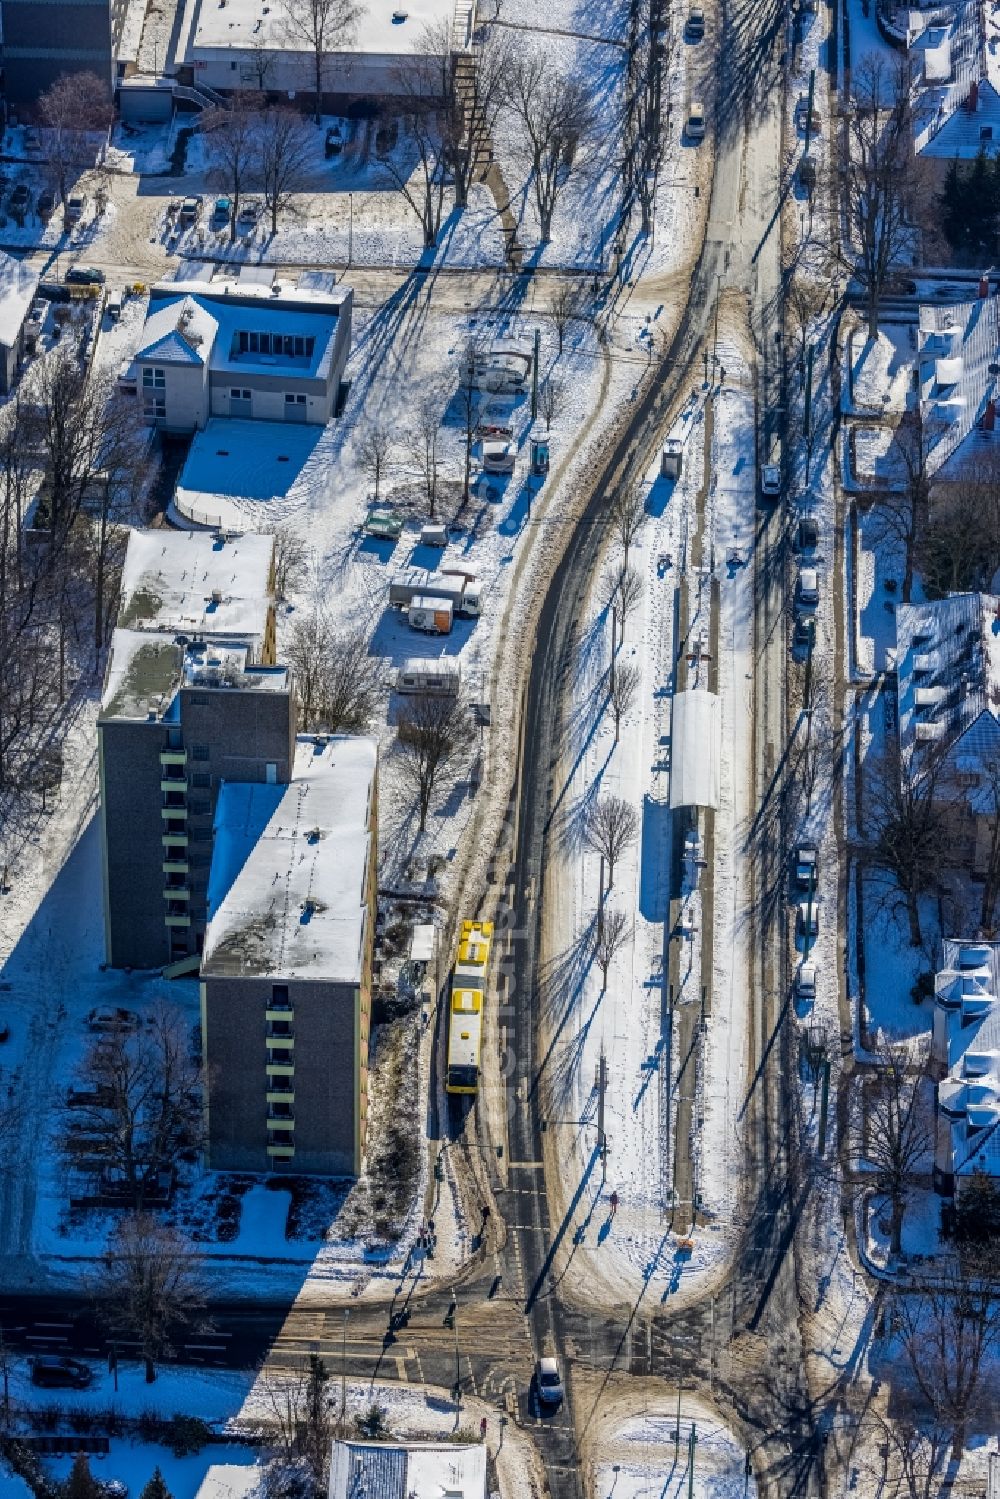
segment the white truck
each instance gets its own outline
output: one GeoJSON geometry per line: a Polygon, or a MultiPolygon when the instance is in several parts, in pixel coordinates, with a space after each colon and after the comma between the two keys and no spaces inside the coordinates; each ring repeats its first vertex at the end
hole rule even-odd
{"type": "Polygon", "coordinates": [[[396,674],[396,691],[401,694],[415,693],[432,695],[457,696],[459,692],[461,675],[460,663],[455,658],[412,658],[405,661],[396,674]]]}
{"type": "Polygon", "coordinates": [[[420,568],[409,568],[390,579],[389,604],[405,610],[418,597],[449,600],[456,614],[469,617],[479,617],[482,604],[482,586],[477,578],[461,571],[431,571],[420,568]]]}
{"type": "Polygon", "coordinates": [[[429,633],[444,634],[450,633],[453,622],[453,604],[451,599],[428,596],[417,596],[410,601],[407,608],[407,619],[411,628],[429,633]]]}

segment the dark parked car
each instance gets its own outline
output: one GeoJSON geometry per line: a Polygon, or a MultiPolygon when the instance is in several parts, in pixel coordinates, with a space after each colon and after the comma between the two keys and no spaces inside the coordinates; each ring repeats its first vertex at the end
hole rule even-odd
{"type": "Polygon", "coordinates": [[[818,543],[818,524],[815,518],[810,516],[805,516],[800,519],[798,527],[797,547],[800,552],[814,549],[818,543]]]}
{"type": "Polygon", "coordinates": [[[75,265],[67,271],[65,279],[68,284],[100,285],[105,282],[105,272],[98,267],[83,265],[75,265]]]}
{"type": "Polygon", "coordinates": [[[14,212],[25,212],[30,204],[31,192],[25,183],[18,183],[12,191],[9,202],[10,209],[14,212]]]}
{"type": "Polygon", "coordinates": [[[93,1376],[91,1368],[80,1360],[60,1355],[38,1355],[32,1360],[31,1369],[32,1384],[55,1388],[70,1388],[83,1389],[91,1384],[93,1376]]]}
{"type": "Polygon", "coordinates": [[[37,212],[40,218],[47,218],[52,212],[54,208],[54,196],[52,192],[48,190],[43,190],[39,195],[37,202],[37,212]]]}
{"type": "Polygon", "coordinates": [[[325,139],[325,154],[328,159],[342,154],[344,147],[344,135],[340,126],[335,124],[328,128],[325,139]]]}

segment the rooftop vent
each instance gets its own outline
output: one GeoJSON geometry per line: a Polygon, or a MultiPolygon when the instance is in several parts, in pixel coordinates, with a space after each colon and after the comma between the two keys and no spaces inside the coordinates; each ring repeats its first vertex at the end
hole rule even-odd
{"type": "Polygon", "coordinates": [[[217,604],[221,604],[223,600],[223,594],[221,589],[215,588],[212,592],[211,598],[213,603],[217,604]]]}
{"type": "Polygon", "coordinates": [[[397,25],[403,24],[408,19],[408,12],[404,10],[398,9],[393,11],[392,16],[392,24],[397,25]]]}

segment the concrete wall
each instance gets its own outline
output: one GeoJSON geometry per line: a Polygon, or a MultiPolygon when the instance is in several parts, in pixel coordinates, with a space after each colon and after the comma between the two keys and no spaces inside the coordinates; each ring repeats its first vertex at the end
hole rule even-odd
{"type": "Polygon", "coordinates": [[[2,51],[7,102],[12,105],[28,106],[22,111],[27,115],[39,96],[63,73],[91,71],[107,83],[110,96],[112,77],[112,36],[111,11],[108,0],[2,0],[3,40],[2,51]]]}
{"type": "Polygon", "coordinates": [[[294,1143],[294,1158],[284,1162],[285,1168],[298,1174],[355,1175],[361,1164],[357,1148],[357,1084],[360,1055],[360,991],[352,986],[297,980],[270,975],[265,978],[224,977],[203,973],[203,1036],[210,1087],[209,1114],[209,1164],[212,1169],[262,1172],[282,1168],[268,1153],[267,1095],[269,1086],[266,1070],[268,1055],[267,1012],[273,1001],[273,984],[286,983],[292,1011],[293,1046],[279,1049],[293,1060],[294,1130],[274,1131],[294,1143]]]}
{"type": "Polygon", "coordinates": [[[105,897],[106,956],[112,967],[158,967],[169,960],[169,940],[164,921],[163,876],[161,867],[165,854],[161,841],[166,826],[161,815],[160,752],[167,744],[163,724],[112,720],[98,725],[98,735],[105,897]]]}
{"type": "Polygon", "coordinates": [[[332,378],[329,383],[314,379],[303,379],[290,369],[286,375],[266,376],[233,372],[211,374],[211,415],[229,418],[233,413],[230,406],[231,389],[249,389],[251,393],[251,419],[282,421],[286,419],[285,392],[306,395],[306,424],[324,424],[331,420],[340,380],[332,378]]]}
{"type": "Polygon", "coordinates": [[[142,368],[160,369],[164,370],[165,418],[158,423],[164,430],[179,433],[188,433],[204,426],[208,416],[208,370],[202,365],[158,364],[155,358],[136,361],[138,372],[137,387],[139,399],[145,411],[145,389],[142,382],[142,368]]]}
{"type": "MultiPolygon", "coordinates": [[[[353,55],[340,61],[334,56],[324,68],[325,103],[340,99],[372,100],[407,97],[398,77],[399,56],[353,55]]],[[[259,88],[259,74],[251,49],[195,46],[188,49],[195,83],[224,91],[259,88]]],[[[266,81],[267,90],[286,94],[292,91],[300,103],[311,102],[314,90],[314,65],[311,55],[288,50],[277,53],[266,81]]]]}

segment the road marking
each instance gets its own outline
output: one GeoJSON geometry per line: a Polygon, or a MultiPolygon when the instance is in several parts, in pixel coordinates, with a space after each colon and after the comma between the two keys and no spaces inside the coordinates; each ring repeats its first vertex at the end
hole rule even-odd
{"type": "Polygon", "coordinates": [[[523,1170],[539,1170],[543,1168],[543,1161],[509,1161],[508,1165],[508,1169],[523,1170]]]}

